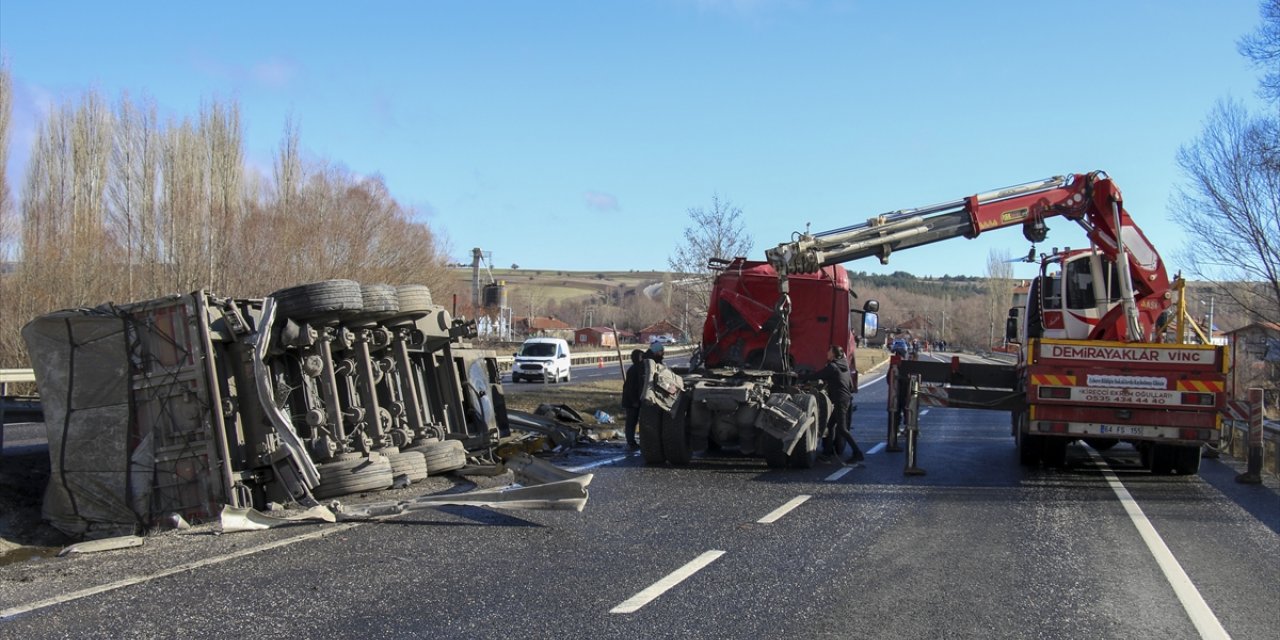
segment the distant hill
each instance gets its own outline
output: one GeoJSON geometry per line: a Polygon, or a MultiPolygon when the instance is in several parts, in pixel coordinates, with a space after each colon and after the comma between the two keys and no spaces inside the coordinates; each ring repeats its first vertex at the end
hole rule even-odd
{"type": "MultiPolygon", "coordinates": [[[[493,269],[492,276],[495,281],[506,286],[509,305],[519,310],[521,302],[532,299],[538,303],[554,301],[558,303],[586,298],[599,300],[614,299],[620,294],[626,296],[645,286],[663,281],[666,273],[651,271],[577,271],[542,269],[493,269]]],[[[472,284],[472,271],[470,267],[455,269],[459,291],[469,294],[472,284]]],[[[481,271],[481,286],[488,282],[489,272],[481,271]]]]}

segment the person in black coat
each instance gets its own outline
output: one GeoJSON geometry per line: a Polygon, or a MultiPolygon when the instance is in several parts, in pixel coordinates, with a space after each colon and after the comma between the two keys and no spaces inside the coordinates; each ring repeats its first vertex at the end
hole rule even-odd
{"type": "Polygon", "coordinates": [[[637,447],[636,436],[636,429],[638,424],[643,388],[643,374],[644,368],[642,361],[645,353],[638,349],[634,349],[631,353],[631,359],[632,363],[625,373],[622,396],[622,404],[626,412],[626,418],[624,431],[627,447],[633,449],[637,447]]]}
{"type": "Polygon", "coordinates": [[[856,391],[843,348],[838,345],[832,345],[828,351],[828,362],[823,368],[813,372],[801,374],[800,381],[821,380],[824,384],[826,394],[831,403],[832,407],[826,428],[829,435],[829,444],[834,454],[839,455],[843,442],[847,442],[852,450],[849,459],[850,463],[859,463],[864,459],[864,455],[852,436],[850,429],[852,401],[853,393],[856,391]]]}

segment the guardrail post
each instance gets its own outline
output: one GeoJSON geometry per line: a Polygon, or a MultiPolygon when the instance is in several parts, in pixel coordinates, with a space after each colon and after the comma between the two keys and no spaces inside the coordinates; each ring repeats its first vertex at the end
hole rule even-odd
{"type": "Polygon", "coordinates": [[[918,437],[919,401],[921,378],[919,374],[911,374],[909,378],[909,390],[908,406],[906,411],[907,425],[907,449],[906,466],[903,471],[905,476],[923,476],[926,472],[917,466],[918,437]]]}
{"type": "Polygon", "coordinates": [[[1249,388],[1248,393],[1250,411],[1249,416],[1247,446],[1247,471],[1236,476],[1236,481],[1243,484],[1261,484],[1262,461],[1264,448],[1263,437],[1265,413],[1264,408],[1264,397],[1262,388],[1249,388]]]}

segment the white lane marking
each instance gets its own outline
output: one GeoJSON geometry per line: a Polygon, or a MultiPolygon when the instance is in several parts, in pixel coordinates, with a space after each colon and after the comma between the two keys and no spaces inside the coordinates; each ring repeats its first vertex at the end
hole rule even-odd
{"type": "Polygon", "coordinates": [[[1135,500],[1099,453],[1088,447],[1090,454],[1142,537],[1202,638],[1229,640],[1230,637],[1163,540],[1135,500]]]}
{"type": "Polygon", "coordinates": [[[887,375],[881,375],[877,377],[860,383],[858,387],[859,390],[881,380],[885,379],[887,375]]]}
{"type": "Polygon", "coordinates": [[[720,550],[709,550],[642,591],[611,609],[609,613],[631,613],[636,611],[713,562],[727,552],[720,550]]]}
{"type": "Polygon", "coordinates": [[[186,563],[148,575],[136,576],[16,607],[0,610],[0,621],[25,613],[142,583],[176,574],[194,570],[231,560],[313,539],[332,535],[355,527],[362,523],[349,523],[329,527],[318,531],[272,542],[220,556],[186,563]]]}
{"type": "Polygon", "coordinates": [[[923,417],[924,416],[928,414],[930,410],[928,409],[924,409],[919,412],[919,416],[923,417]]]}
{"type": "Polygon", "coordinates": [[[825,481],[829,482],[833,482],[838,480],[851,471],[854,467],[843,467],[838,470],[826,478],[825,477],[825,481]]]}
{"type": "Polygon", "coordinates": [[[879,453],[885,449],[887,443],[881,442],[876,445],[866,452],[866,455],[870,455],[879,453]]]}
{"type": "Polygon", "coordinates": [[[811,495],[803,494],[794,498],[757,521],[757,523],[768,524],[775,522],[788,513],[811,498],[811,495]]]}
{"type": "Polygon", "coordinates": [[[630,457],[635,454],[629,454],[598,461],[575,467],[567,468],[565,470],[577,473],[602,466],[615,463],[630,457]]]}

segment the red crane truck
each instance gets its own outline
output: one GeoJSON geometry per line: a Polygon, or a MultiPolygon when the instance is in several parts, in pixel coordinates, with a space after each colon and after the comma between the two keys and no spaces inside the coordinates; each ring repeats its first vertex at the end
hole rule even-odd
{"type": "Polygon", "coordinates": [[[891,360],[890,438],[893,442],[906,400],[907,379],[918,374],[934,405],[1009,410],[1022,463],[1063,466],[1069,442],[1082,439],[1100,450],[1120,442],[1132,442],[1153,473],[1198,473],[1202,444],[1217,444],[1229,362],[1224,346],[1164,342],[1175,293],[1159,254],[1125,210],[1120,190],[1104,172],[1053,177],[926,207],[884,213],[857,225],[818,234],[803,233],[765,253],[779,275],[781,295],[785,301],[794,278],[840,263],[876,255],[885,263],[892,252],[958,237],[972,238],[991,230],[1020,225],[1033,246],[1046,239],[1046,219],[1060,215],[1084,228],[1091,247],[1040,255],[1040,275],[1033,280],[1025,309],[1012,311],[1007,328],[1008,338],[1023,343],[1018,362],[1011,365],[891,360]]]}

